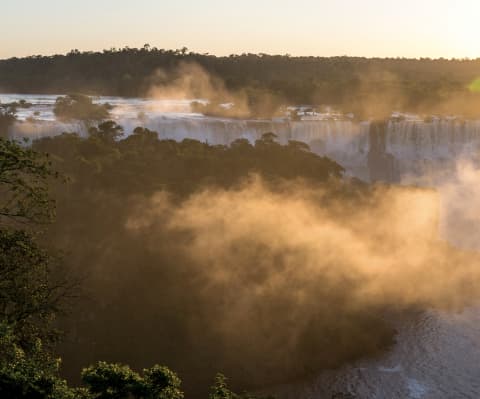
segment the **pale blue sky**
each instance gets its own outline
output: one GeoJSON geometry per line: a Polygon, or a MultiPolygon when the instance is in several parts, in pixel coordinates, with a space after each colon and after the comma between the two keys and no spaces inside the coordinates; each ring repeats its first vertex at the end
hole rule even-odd
{"type": "Polygon", "coordinates": [[[2,3],[0,9],[0,58],[38,54],[64,53],[71,49],[90,50],[124,46],[139,47],[146,43],[162,48],[178,48],[186,46],[192,50],[222,55],[231,53],[254,52],[300,55],[338,55],[432,57],[480,57],[480,0],[329,0],[236,0],[77,0],[10,0],[2,3]]]}

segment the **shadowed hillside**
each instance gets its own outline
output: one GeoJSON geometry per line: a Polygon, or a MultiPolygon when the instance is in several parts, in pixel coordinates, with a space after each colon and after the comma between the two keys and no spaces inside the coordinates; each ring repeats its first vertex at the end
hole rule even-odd
{"type": "MultiPolygon", "coordinates": [[[[181,78],[186,65],[195,66],[194,75],[207,76],[215,91],[212,100],[224,89],[247,98],[249,108],[264,107],[267,101],[272,112],[279,104],[296,104],[305,103],[330,105],[340,107],[346,112],[354,111],[359,115],[373,113],[379,114],[378,105],[387,105],[396,109],[423,112],[473,112],[474,105],[478,106],[478,80],[480,73],[480,60],[415,59],[393,58],[389,59],[350,57],[292,57],[285,55],[247,54],[224,57],[189,52],[186,48],[179,50],[164,50],[146,45],[139,49],[133,48],[113,49],[100,52],[81,52],[74,50],[66,55],[44,56],[35,56],[19,59],[15,58],[0,61],[0,91],[30,93],[34,92],[49,93],[83,92],[93,94],[128,96],[144,96],[152,94],[152,88],[162,88],[181,78]]],[[[188,94],[198,97],[206,96],[202,89],[197,87],[188,94]]]]}

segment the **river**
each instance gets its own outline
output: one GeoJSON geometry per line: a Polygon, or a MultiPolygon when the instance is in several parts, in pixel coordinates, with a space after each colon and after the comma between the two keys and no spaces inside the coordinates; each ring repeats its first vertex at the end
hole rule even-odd
{"type": "Polygon", "coordinates": [[[282,398],[330,398],[334,392],[351,393],[355,398],[376,399],[445,399],[464,398],[477,399],[480,395],[480,306],[474,306],[458,312],[426,311],[397,323],[398,334],[395,345],[387,352],[373,359],[360,360],[336,370],[328,371],[300,383],[283,386],[278,389],[282,398]]]}

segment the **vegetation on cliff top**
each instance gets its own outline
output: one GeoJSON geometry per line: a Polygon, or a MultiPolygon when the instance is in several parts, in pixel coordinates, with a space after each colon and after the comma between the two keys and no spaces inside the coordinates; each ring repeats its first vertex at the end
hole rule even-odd
{"type": "MultiPolygon", "coordinates": [[[[111,49],[100,52],[81,52],[75,49],[66,55],[34,56],[19,59],[15,58],[0,61],[0,89],[9,92],[39,92],[58,93],[81,92],[93,94],[128,96],[145,96],[150,94],[152,87],[165,87],[179,79],[184,71],[183,65],[195,65],[211,77],[210,81],[221,80],[221,87],[231,92],[243,92],[252,110],[268,107],[273,112],[278,104],[325,104],[340,108],[345,112],[353,112],[359,116],[381,115],[384,108],[422,113],[435,112],[478,115],[480,93],[474,89],[480,66],[480,60],[416,59],[395,58],[329,57],[293,57],[286,55],[245,54],[222,57],[191,52],[187,49],[175,50],[165,50],[146,45],[142,48],[111,49]]],[[[263,109],[260,114],[267,114],[269,109],[263,109]]]]}

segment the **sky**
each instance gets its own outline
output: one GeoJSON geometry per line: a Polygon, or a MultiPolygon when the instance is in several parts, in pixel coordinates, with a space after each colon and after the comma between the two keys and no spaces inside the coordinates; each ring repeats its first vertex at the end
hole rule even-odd
{"type": "Polygon", "coordinates": [[[54,0],[15,0],[3,2],[0,8],[0,59],[18,56],[64,53],[74,49],[95,51],[115,47],[140,47],[147,43],[158,48],[172,49],[186,47],[193,51],[221,55],[238,54],[246,52],[277,54],[328,56],[342,55],[374,57],[415,57],[480,58],[480,0],[278,0],[54,0]]]}

